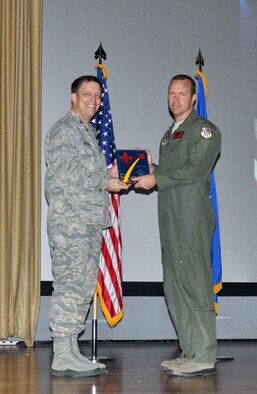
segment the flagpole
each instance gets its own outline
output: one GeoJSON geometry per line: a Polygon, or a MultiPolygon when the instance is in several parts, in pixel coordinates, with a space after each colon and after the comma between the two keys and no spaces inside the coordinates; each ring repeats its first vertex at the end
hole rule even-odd
{"type": "Polygon", "coordinates": [[[92,361],[96,361],[97,359],[97,308],[98,310],[97,305],[98,300],[97,297],[97,290],[96,290],[93,297],[93,304],[92,323],[92,358],[91,356],[92,361]]]}
{"type": "MultiPolygon", "coordinates": [[[[97,292],[97,288],[96,290],[93,297],[93,302],[92,323],[92,343],[91,352],[92,356],[91,357],[92,361],[96,361],[97,359],[97,320],[98,310],[97,305],[98,301],[97,292]]],[[[95,59],[98,59],[98,63],[100,64],[102,63],[102,59],[106,60],[106,54],[104,50],[103,49],[101,41],[99,47],[95,53],[95,59]]]]}

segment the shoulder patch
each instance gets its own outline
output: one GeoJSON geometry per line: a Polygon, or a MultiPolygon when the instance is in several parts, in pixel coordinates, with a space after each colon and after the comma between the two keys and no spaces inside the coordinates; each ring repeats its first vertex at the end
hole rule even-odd
{"type": "Polygon", "coordinates": [[[201,136],[206,139],[210,139],[212,137],[212,133],[211,128],[203,127],[201,131],[201,136]]]}

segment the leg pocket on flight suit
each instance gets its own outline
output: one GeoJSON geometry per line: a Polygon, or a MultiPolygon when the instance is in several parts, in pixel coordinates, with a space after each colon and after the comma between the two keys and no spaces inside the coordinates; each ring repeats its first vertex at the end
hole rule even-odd
{"type": "Polygon", "coordinates": [[[197,310],[213,310],[214,305],[213,298],[212,272],[210,258],[206,260],[202,252],[200,238],[196,236],[192,240],[188,241],[184,240],[182,250],[182,259],[180,263],[180,278],[181,288],[189,306],[197,310]],[[211,266],[207,266],[208,263],[211,266]]]}

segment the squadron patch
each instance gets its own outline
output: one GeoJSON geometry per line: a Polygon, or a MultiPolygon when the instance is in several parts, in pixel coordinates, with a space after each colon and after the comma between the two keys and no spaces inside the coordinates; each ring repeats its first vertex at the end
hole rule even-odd
{"type": "Polygon", "coordinates": [[[164,145],[167,143],[168,139],[168,137],[167,136],[163,137],[163,139],[161,140],[161,144],[164,145]]]}
{"type": "Polygon", "coordinates": [[[212,136],[212,132],[210,128],[203,127],[201,132],[201,136],[206,139],[210,139],[212,136]]]}

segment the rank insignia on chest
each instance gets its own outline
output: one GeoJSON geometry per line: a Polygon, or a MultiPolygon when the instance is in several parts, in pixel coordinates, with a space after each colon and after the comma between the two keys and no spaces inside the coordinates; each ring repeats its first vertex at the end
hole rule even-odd
{"type": "Polygon", "coordinates": [[[168,137],[166,136],[162,138],[161,143],[163,145],[165,145],[167,143],[168,139],[168,137]]]}
{"type": "Polygon", "coordinates": [[[212,136],[212,132],[210,128],[203,127],[201,132],[201,136],[206,139],[210,139],[212,136]]]}
{"type": "Polygon", "coordinates": [[[177,139],[182,138],[185,132],[186,131],[175,131],[172,135],[172,139],[177,139]]]}

